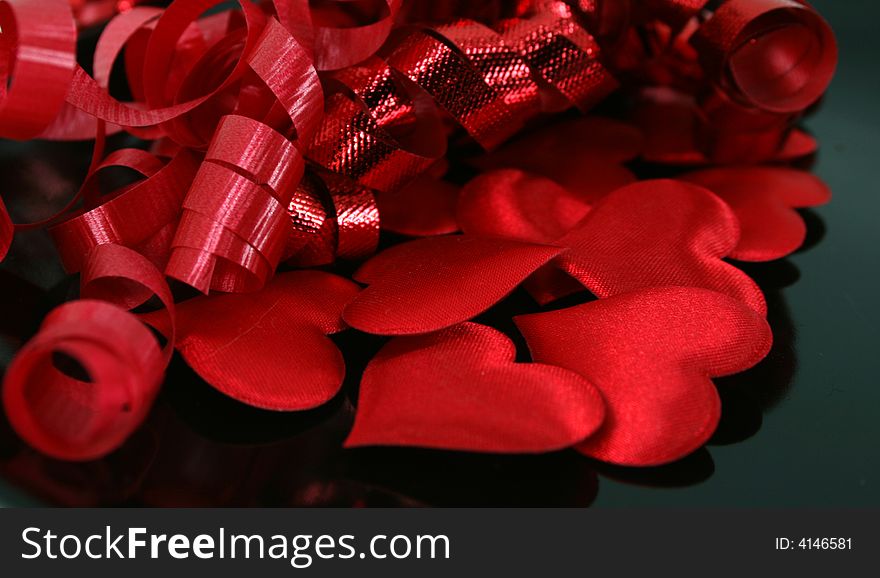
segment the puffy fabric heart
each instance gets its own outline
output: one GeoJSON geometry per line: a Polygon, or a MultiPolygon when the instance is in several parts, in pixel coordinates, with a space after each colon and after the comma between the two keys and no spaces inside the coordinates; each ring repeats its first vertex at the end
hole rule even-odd
{"type": "Polygon", "coordinates": [[[515,349],[511,340],[495,329],[472,323],[466,323],[427,335],[395,338],[380,351],[364,371],[354,426],[344,445],[348,447],[371,445],[412,446],[483,452],[546,452],[568,447],[586,438],[601,425],[604,414],[604,404],[598,391],[583,377],[567,369],[536,363],[514,363],[515,349]]]}
{"type": "Polygon", "coordinates": [[[806,225],[795,209],[820,205],[828,202],[832,196],[830,190],[824,182],[813,174],[785,167],[736,167],[707,169],[686,174],[680,178],[709,189],[730,205],[739,220],[741,232],[739,243],[730,254],[731,258],[746,261],[768,261],[786,256],[801,246],[806,236],[806,225]]]}
{"type": "Polygon", "coordinates": [[[345,329],[341,316],[343,309],[360,290],[357,285],[341,277],[318,271],[298,271],[280,274],[258,293],[198,297],[180,304],[177,312],[178,330],[177,348],[189,365],[206,381],[221,392],[244,403],[265,409],[289,411],[313,408],[331,399],[341,387],[345,371],[342,354],[326,336],[345,329]]]}
{"type": "Polygon", "coordinates": [[[546,177],[516,169],[501,169],[484,173],[468,182],[463,188],[458,203],[458,220],[463,231],[467,234],[515,239],[536,243],[550,243],[564,235],[590,211],[590,204],[588,199],[546,177]]]}
{"type": "Polygon", "coordinates": [[[345,308],[344,319],[349,325],[364,332],[385,335],[419,334],[440,330],[470,319],[484,311],[502,299],[533,272],[563,252],[561,248],[509,240],[465,236],[426,238],[395,246],[379,254],[363,265],[354,275],[356,280],[369,285],[345,308]]]}
{"type": "MultiPolygon", "coordinates": [[[[565,234],[590,211],[590,196],[562,186],[547,177],[517,169],[500,169],[485,173],[473,179],[462,189],[458,205],[458,220],[463,231],[469,234],[507,238],[539,243],[551,243],[565,234]]],[[[523,286],[538,303],[545,304],[582,290],[583,286],[565,273],[549,264],[538,270],[525,281],[523,286]]]]}
{"type": "Polygon", "coordinates": [[[755,282],[740,270],[722,260],[736,247],[739,239],[738,221],[729,206],[709,191],[693,184],[664,179],[642,181],[615,191],[592,209],[586,218],[556,244],[571,249],[558,259],[559,267],[580,281],[598,297],[606,297],[639,289],[664,286],[700,287],[724,293],[744,302],[762,315],[767,312],[763,295],[755,282]]]}
{"type": "Polygon", "coordinates": [[[716,292],[696,288],[666,287],[629,293],[562,310],[516,317],[515,321],[525,337],[534,360],[570,369],[583,375],[601,391],[607,407],[606,419],[599,431],[576,447],[582,453],[610,463],[637,466],[659,465],[681,458],[700,447],[712,435],[720,416],[720,399],[710,378],[742,371],[754,365],[766,355],[771,345],[772,335],[765,320],[741,302],[716,292]]]}

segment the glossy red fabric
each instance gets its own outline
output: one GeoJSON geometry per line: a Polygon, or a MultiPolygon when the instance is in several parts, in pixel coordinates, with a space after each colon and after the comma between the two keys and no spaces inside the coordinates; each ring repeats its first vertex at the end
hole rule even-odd
{"type": "Polygon", "coordinates": [[[359,291],[357,285],[341,277],[318,271],[299,271],[279,275],[259,293],[198,297],[178,305],[177,321],[179,329],[176,347],[188,364],[209,383],[223,393],[244,403],[266,409],[287,411],[308,409],[325,403],[337,393],[342,383],[345,369],[341,353],[326,336],[343,330],[342,309],[359,291]]]}
{"type": "Polygon", "coordinates": [[[741,301],[704,289],[671,287],[649,289],[623,294],[559,311],[517,317],[515,321],[525,337],[534,360],[570,369],[584,376],[601,391],[607,410],[604,424],[594,435],[575,447],[583,453],[609,463],[643,466],[658,465],[681,458],[700,447],[712,434],[720,418],[721,406],[717,392],[709,378],[745,370],[760,361],[768,352],[771,344],[771,332],[765,320],[741,301]]]}
{"type": "Polygon", "coordinates": [[[827,186],[815,175],[794,169],[779,167],[737,167],[708,169],[682,175],[683,179],[700,185],[714,192],[732,208],[740,224],[741,236],[736,248],[729,254],[731,258],[746,261],[768,261],[781,258],[791,253],[801,246],[806,236],[806,225],[795,209],[820,205],[828,202],[832,195],[827,186]]]}
{"type": "Polygon", "coordinates": [[[442,331],[425,335],[393,338],[371,361],[362,378],[355,423],[345,443],[349,447],[372,445],[412,446],[471,451],[507,453],[544,452],[565,448],[582,440],[599,428],[605,412],[601,395],[588,381],[572,371],[539,363],[514,363],[515,349],[512,342],[498,330],[472,323],[464,323],[442,331]]]}
{"type": "Polygon", "coordinates": [[[734,213],[724,202],[707,190],[692,184],[671,180],[647,180],[624,187],[604,199],[568,234],[556,243],[570,249],[559,258],[559,266],[601,298],[640,289],[673,285],[705,288],[724,293],[746,304],[762,315],[766,313],[765,299],[758,286],[743,272],[722,260],[734,250],[739,240],[739,225],[734,213]]]}
{"type": "Polygon", "coordinates": [[[514,169],[502,169],[484,173],[468,182],[462,190],[458,205],[458,220],[463,231],[468,234],[514,239],[535,243],[551,243],[564,235],[590,211],[591,196],[564,187],[548,178],[514,169]]]}
{"type": "Polygon", "coordinates": [[[534,271],[561,253],[561,248],[507,240],[465,236],[427,238],[399,245],[382,252],[363,265],[354,275],[355,280],[368,285],[345,309],[344,318],[349,325],[364,332],[385,335],[401,335],[427,333],[443,329],[472,318],[501,300],[534,271]]]}
{"type": "MultiPolygon", "coordinates": [[[[515,169],[502,169],[486,172],[467,183],[461,193],[458,206],[458,220],[464,233],[551,244],[570,231],[589,211],[597,191],[591,187],[565,188],[549,178],[515,169]]],[[[550,263],[535,271],[522,285],[538,303],[544,304],[584,290],[584,286],[550,263]]]]}

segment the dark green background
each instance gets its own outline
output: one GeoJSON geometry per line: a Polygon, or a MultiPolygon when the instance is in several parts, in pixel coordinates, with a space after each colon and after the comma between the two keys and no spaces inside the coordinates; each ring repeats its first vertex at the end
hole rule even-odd
{"type": "MultiPolygon", "coordinates": [[[[172,370],[155,419],[145,450],[135,444],[121,458],[96,466],[69,466],[40,462],[38,480],[56,479],[89,495],[96,487],[94,503],[144,503],[142,499],[116,495],[118,479],[149,465],[152,485],[193,485],[197,494],[214,492],[229,477],[279,461],[290,462],[255,483],[250,473],[222,498],[229,504],[285,504],[334,503],[472,505],[720,506],[880,506],[880,363],[878,317],[880,298],[880,198],[876,184],[880,176],[878,61],[880,9],[874,1],[816,0],[813,4],[832,24],[840,44],[840,68],[822,107],[805,124],[823,146],[813,170],[829,183],[835,195],[832,204],[806,213],[811,235],[809,247],[781,262],[747,268],[767,292],[777,344],[768,360],[747,374],[720,382],[725,418],[712,444],[679,464],[650,470],[607,468],[569,452],[533,458],[478,456],[410,450],[362,450],[341,453],[337,448],[349,418],[345,401],[288,423],[230,406],[207,390],[178,362],[172,370]],[[205,466],[208,481],[179,483],[168,471],[205,466]],[[323,500],[304,495],[309,475],[328,483],[323,500]],[[255,430],[254,439],[237,439],[229,430],[255,430]],[[177,442],[191,449],[176,455],[172,448],[177,442]]],[[[0,482],[0,504],[34,503],[22,486],[33,488],[32,482],[0,469],[16,483],[0,482]]],[[[7,435],[0,447],[0,464],[6,464],[20,449],[7,435]]],[[[52,271],[33,283],[47,287],[52,271]]],[[[43,301],[60,298],[57,287],[43,301]]],[[[12,351],[0,344],[3,362],[12,351]]],[[[184,490],[175,500],[193,500],[184,490]]],[[[57,501],[43,488],[41,498],[57,501]]],[[[162,503],[154,496],[145,503],[162,503]]],[[[15,260],[4,269],[19,267],[15,260]]]]}

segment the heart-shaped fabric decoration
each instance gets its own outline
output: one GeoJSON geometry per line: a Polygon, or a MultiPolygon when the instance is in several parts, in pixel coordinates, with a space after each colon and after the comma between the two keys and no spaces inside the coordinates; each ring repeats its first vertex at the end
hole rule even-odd
{"type": "MultiPolygon", "coordinates": [[[[515,239],[538,243],[552,243],[572,229],[590,210],[591,195],[561,186],[555,181],[537,174],[515,169],[499,169],[484,173],[463,186],[458,205],[458,220],[463,231],[469,234],[515,239]]],[[[538,303],[545,304],[565,296],[584,290],[582,285],[549,263],[538,270],[524,282],[523,287],[538,303]]]]}
{"type": "Polygon", "coordinates": [[[651,289],[616,296],[557,311],[516,317],[515,321],[526,339],[534,360],[570,369],[584,376],[602,392],[607,411],[605,420],[598,432],[576,447],[582,453],[610,463],[638,466],[658,465],[681,458],[695,450],[708,440],[718,423],[721,408],[717,391],[710,379],[744,370],[754,365],[766,355],[773,340],[767,322],[743,303],[719,293],[696,288],[668,287],[651,289]]]}
{"type": "Polygon", "coordinates": [[[473,237],[464,235],[426,238],[395,246],[379,254],[363,265],[354,275],[355,280],[369,285],[345,308],[344,319],[349,325],[364,332],[383,335],[397,335],[429,333],[466,321],[481,313],[502,299],[533,272],[564,251],[560,248],[503,239],[473,237]]]}
{"type": "Polygon", "coordinates": [[[722,260],[736,247],[739,239],[738,221],[729,206],[709,191],[693,184],[672,180],[663,179],[641,181],[614,192],[593,208],[586,218],[556,244],[570,249],[557,260],[561,268],[580,281],[599,298],[651,287],[672,286],[700,287],[724,293],[744,302],[762,315],[766,313],[766,304],[762,293],[753,280],[740,270],[722,260]]]}
{"type": "Polygon", "coordinates": [[[515,363],[515,346],[505,335],[494,329],[473,323],[465,323],[433,334],[395,338],[389,342],[368,365],[362,378],[355,424],[345,444],[349,447],[372,445],[412,446],[483,452],[546,452],[568,447],[586,438],[602,424],[604,405],[601,395],[586,379],[569,370],[537,363],[515,363]]]}
{"type": "Polygon", "coordinates": [[[324,272],[306,270],[279,274],[261,292],[198,297],[180,304],[177,311],[178,333],[177,348],[189,365],[206,381],[221,392],[241,402],[265,409],[288,411],[312,408],[327,402],[338,392],[344,378],[345,368],[341,353],[326,336],[343,330],[342,309],[359,293],[359,287],[347,279],[324,272]]]}
{"type": "Polygon", "coordinates": [[[515,239],[536,243],[551,243],[565,234],[590,211],[590,203],[586,198],[546,177],[516,169],[500,169],[481,174],[469,182],[463,187],[458,204],[458,220],[463,231],[467,234],[515,239]]]}
{"type": "Polygon", "coordinates": [[[739,242],[729,257],[745,261],[768,261],[784,257],[800,247],[806,236],[806,225],[795,209],[820,205],[829,202],[832,193],[823,181],[811,173],[784,167],[736,167],[707,169],[686,174],[680,178],[709,189],[730,205],[739,220],[741,233],[739,242]]]}

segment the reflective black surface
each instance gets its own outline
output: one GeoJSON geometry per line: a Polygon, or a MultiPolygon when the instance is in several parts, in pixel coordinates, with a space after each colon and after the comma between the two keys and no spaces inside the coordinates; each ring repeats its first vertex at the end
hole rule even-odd
{"type": "MultiPolygon", "coordinates": [[[[831,205],[804,213],[811,234],[805,249],[780,262],[744,267],[766,292],[776,342],[770,356],[753,370],[718,382],[723,402],[723,422],[708,446],[674,465],[635,470],[601,465],[572,452],[530,457],[478,455],[407,449],[341,450],[341,442],[350,426],[358,373],[381,342],[350,331],[337,339],[348,354],[349,378],[340,397],[326,407],[296,415],[261,412],[230,401],[203,383],[178,359],[173,362],[164,390],[146,425],[120,451],[97,463],[69,464],[48,460],[25,448],[0,419],[0,504],[43,503],[79,505],[323,505],[868,506],[880,506],[880,334],[877,303],[880,298],[880,191],[875,183],[880,176],[880,94],[877,77],[879,8],[872,1],[816,1],[812,3],[832,22],[841,46],[841,62],[836,80],[820,110],[805,123],[823,145],[813,169],[831,185],[835,196],[831,205]]],[[[53,305],[75,294],[76,282],[63,277],[44,233],[17,236],[13,254],[0,268],[0,364],[5,365],[15,349],[53,305]]],[[[46,201],[61,202],[85,167],[88,147],[72,145],[32,145],[32,155],[5,144],[0,149],[0,185],[18,220],[35,220],[46,201]]],[[[505,327],[506,312],[534,307],[525,295],[515,294],[484,320],[505,327]]]]}

